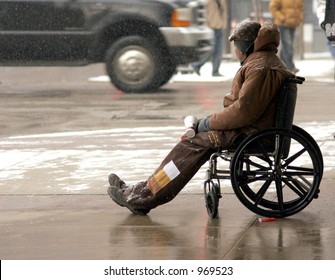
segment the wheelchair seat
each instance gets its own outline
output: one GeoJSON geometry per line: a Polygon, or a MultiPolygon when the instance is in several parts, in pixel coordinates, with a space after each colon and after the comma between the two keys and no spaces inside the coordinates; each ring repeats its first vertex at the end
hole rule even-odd
{"type": "Polygon", "coordinates": [[[297,84],[301,84],[306,80],[302,77],[287,78],[279,90],[275,122],[273,127],[258,131],[248,136],[232,148],[225,150],[219,150],[211,155],[207,172],[207,177],[204,183],[205,202],[208,214],[211,218],[215,218],[218,213],[219,199],[222,198],[220,180],[229,180],[236,195],[243,205],[256,214],[268,217],[282,218],[295,214],[305,208],[313,199],[318,197],[319,187],[323,172],[323,161],[321,152],[315,140],[303,129],[293,124],[294,114],[297,96],[297,84]],[[218,160],[228,164],[229,168],[223,169],[218,167],[218,160]]]}

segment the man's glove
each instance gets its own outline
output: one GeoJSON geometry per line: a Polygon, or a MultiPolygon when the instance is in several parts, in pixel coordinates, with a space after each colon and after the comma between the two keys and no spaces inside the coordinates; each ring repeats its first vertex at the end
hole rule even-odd
{"type": "Polygon", "coordinates": [[[206,132],[210,130],[210,121],[209,117],[207,117],[200,119],[198,122],[197,131],[198,133],[202,132],[206,132]]]}

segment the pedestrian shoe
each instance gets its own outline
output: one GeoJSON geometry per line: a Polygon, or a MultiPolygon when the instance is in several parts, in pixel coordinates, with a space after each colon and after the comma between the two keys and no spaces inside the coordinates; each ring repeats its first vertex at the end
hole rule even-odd
{"type": "Polygon", "coordinates": [[[125,183],[125,182],[120,179],[117,175],[112,173],[113,174],[110,174],[108,178],[110,186],[115,186],[117,188],[122,190],[128,188],[128,187],[125,183]]]}
{"type": "Polygon", "coordinates": [[[151,211],[147,209],[136,209],[132,208],[130,204],[124,199],[123,194],[123,190],[120,189],[115,186],[110,186],[107,191],[109,195],[113,200],[114,202],[123,207],[125,207],[129,209],[133,214],[140,215],[145,215],[151,211]]]}
{"type": "Polygon", "coordinates": [[[192,65],[193,70],[198,76],[202,75],[200,73],[200,67],[197,67],[192,65]]]}
{"type": "Polygon", "coordinates": [[[224,76],[219,73],[213,73],[212,76],[215,77],[222,77],[224,76]]]}

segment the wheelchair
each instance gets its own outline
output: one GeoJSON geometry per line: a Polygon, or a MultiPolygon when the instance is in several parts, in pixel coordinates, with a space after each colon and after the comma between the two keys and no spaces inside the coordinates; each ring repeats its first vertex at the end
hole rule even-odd
{"type": "Polygon", "coordinates": [[[234,192],[241,203],[252,212],[265,217],[282,218],[296,214],[305,208],[314,199],[318,198],[320,184],[323,174],[323,157],[318,145],[311,135],[301,128],[293,124],[293,120],[297,94],[297,84],[302,84],[306,78],[295,76],[297,77],[286,79],[279,93],[278,105],[276,111],[276,118],[274,127],[261,130],[249,135],[237,144],[235,148],[225,150],[219,149],[210,156],[207,177],[204,183],[204,192],[207,211],[209,217],[216,218],[218,214],[219,199],[222,198],[220,180],[230,180],[234,192]],[[230,168],[222,168],[226,164],[230,168]]]}

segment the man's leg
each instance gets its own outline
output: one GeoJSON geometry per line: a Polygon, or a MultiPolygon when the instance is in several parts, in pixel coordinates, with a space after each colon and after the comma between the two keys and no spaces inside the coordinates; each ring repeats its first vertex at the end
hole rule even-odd
{"type": "Polygon", "coordinates": [[[115,185],[110,186],[108,192],[115,202],[122,206],[126,207],[133,212],[137,214],[146,213],[157,206],[171,201],[185,186],[201,167],[209,158],[215,148],[222,147],[230,147],[236,137],[236,133],[226,132],[210,131],[197,134],[194,138],[182,140],[174,147],[154,173],[149,177],[147,181],[138,183],[130,187],[125,187],[123,182],[116,175],[112,175],[112,180],[110,177],[110,183],[115,185]]]}

